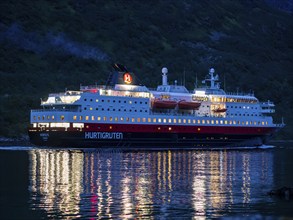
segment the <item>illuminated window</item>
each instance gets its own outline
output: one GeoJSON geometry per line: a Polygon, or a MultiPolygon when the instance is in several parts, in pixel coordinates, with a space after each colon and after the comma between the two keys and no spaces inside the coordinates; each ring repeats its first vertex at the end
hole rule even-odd
{"type": "Polygon", "coordinates": [[[156,122],[156,118],[153,118],[153,122],[156,122]]]}
{"type": "Polygon", "coordinates": [[[64,115],[61,115],[61,120],[64,120],[65,116],[64,118],[64,115]]]}
{"type": "Polygon", "coordinates": [[[176,123],[178,121],[175,119],[173,119],[173,122],[176,123]]]}
{"type": "Polygon", "coordinates": [[[80,116],[80,120],[84,119],[82,118],[84,117],[80,116]]]}
{"type": "Polygon", "coordinates": [[[47,117],[48,121],[50,118],[49,114],[47,117]]]}
{"type": "Polygon", "coordinates": [[[218,120],[214,121],[217,123],[215,124],[219,124],[219,121],[218,120]]]}
{"type": "Polygon", "coordinates": [[[198,120],[198,124],[202,123],[200,122],[202,121],[198,120]]]}
{"type": "Polygon", "coordinates": [[[122,117],[120,117],[120,121],[123,121],[125,119],[122,117]]]}
{"type": "Polygon", "coordinates": [[[129,118],[127,116],[126,121],[129,122],[129,118]]]}
{"type": "Polygon", "coordinates": [[[85,120],[88,120],[89,118],[89,116],[87,116],[86,115],[85,120]]]}
{"type": "Polygon", "coordinates": [[[161,122],[161,118],[159,118],[158,120],[159,124],[161,122]]]}
{"type": "Polygon", "coordinates": [[[188,121],[189,125],[191,122],[191,120],[189,118],[188,121]]]}
{"type": "Polygon", "coordinates": [[[132,104],[132,101],[129,101],[129,104],[132,104]]]}
{"type": "Polygon", "coordinates": [[[141,119],[139,118],[137,118],[137,122],[140,122],[141,119]]]}
{"type": "Polygon", "coordinates": [[[205,124],[205,120],[202,120],[202,124],[205,124]]]}
{"type": "Polygon", "coordinates": [[[96,102],[99,102],[98,98],[97,100],[96,98],[96,102]]]}
{"type": "Polygon", "coordinates": [[[158,126],[158,130],[161,130],[160,126],[159,128],[158,126]]]}
{"type": "Polygon", "coordinates": [[[165,124],[167,122],[165,118],[164,117],[163,121],[165,124]]]}
{"type": "Polygon", "coordinates": [[[202,129],[199,128],[196,130],[200,131],[202,129]]]}
{"type": "Polygon", "coordinates": [[[196,120],[194,118],[193,120],[193,124],[196,124],[196,120]]]}
{"type": "Polygon", "coordinates": [[[214,124],[214,120],[211,120],[211,124],[214,124]]]}
{"type": "Polygon", "coordinates": [[[111,117],[109,117],[109,121],[112,121],[114,119],[111,117]]]}
{"type": "Polygon", "coordinates": [[[223,124],[223,120],[220,120],[220,124],[223,124]]]}
{"type": "Polygon", "coordinates": [[[118,117],[115,117],[115,121],[117,122],[118,121],[118,117]]]}
{"type": "Polygon", "coordinates": [[[183,119],[183,123],[186,123],[186,119],[183,119]]]}
{"type": "Polygon", "coordinates": [[[95,117],[93,116],[91,116],[91,120],[94,121],[95,119],[95,117]]]}
{"type": "Polygon", "coordinates": [[[131,122],[135,122],[135,118],[133,118],[132,117],[131,122]]]}
{"type": "Polygon", "coordinates": [[[106,121],[107,119],[106,115],[105,117],[104,115],[103,120],[106,121]]]}
{"type": "Polygon", "coordinates": [[[146,122],[146,118],[142,118],[142,122],[146,122]]]}
{"type": "Polygon", "coordinates": [[[173,129],[170,127],[167,129],[170,131],[173,129]]]}
{"type": "Polygon", "coordinates": [[[248,123],[250,122],[246,121],[246,125],[250,124],[248,123]]]}
{"type": "Polygon", "coordinates": [[[92,106],[91,108],[90,106],[90,110],[93,110],[92,106]]]}
{"type": "Polygon", "coordinates": [[[168,122],[171,123],[172,123],[172,119],[168,119],[168,122]]]}
{"type": "Polygon", "coordinates": [[[148,122],[151,122],[151,118],[148,118],[148,122]]]}
{"type": "Polygon", "coordinates": [[[178,119],[178,123],[181,123],[181,119],[178,119]]]}
{"type": "Polygon", "coordinates": [[[73,120],[76,120],[77,118],[77,116],[73,116],[73,120]]]}
{"type": "Polygon", "coordinates": [[[100,121],[101,119],[100,115],[99,117],[98,115],[97,120],[100,121]]]}
{"type": "Polygon", "coordinates": [[[264,125],[264,122],[262,122],[262,125],[264,125]]]}
{"type": "Polygon", "coordinates": [[[227,120],[223,121],[226,123],[224,124],[228,124],[227,120]]]}
{"type": "Polygon", "coordinates": [[[109,126],[109,129],[112,129],[112,126],[109,126]]]}

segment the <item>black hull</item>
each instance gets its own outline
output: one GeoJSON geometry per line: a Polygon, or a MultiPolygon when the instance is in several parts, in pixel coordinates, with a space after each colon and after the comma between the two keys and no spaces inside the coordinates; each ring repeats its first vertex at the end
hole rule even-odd
{"type": "Polygon", "coordinates": [[[103,148],[142,148],[146,149],[153,148],[179,149],[186,148],[230,148],[247,146],[251,147],[255,146],[259,146],[266,143],[270,136],[266,135],[261,136],[259,135],[235,134],[231,135],[207,134],[183,134],[161,133],[121,133],[113,135],[97,136],[96,132],[65,131],[37,131],[31,132],[30,130],[29,134],[30,140],[32,144],[40,146],[64,147],[103,148]]]}

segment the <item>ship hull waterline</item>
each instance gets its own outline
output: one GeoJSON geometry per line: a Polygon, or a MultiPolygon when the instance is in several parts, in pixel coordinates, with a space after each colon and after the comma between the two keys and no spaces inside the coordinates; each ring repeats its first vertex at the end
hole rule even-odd
{"type": "Polygon", "coordinates": [[[93,131],[89,132],[85,131],[30,131],[29,135],[31,143],[38,146],[66,147],[99,148],[140,148],[144,149],[155,148],[178,149],[193,148],[226,148],[249,147],[260,146],[267,143],[269,139],[273,136],[273,133],[260,135],[256,134],[198,134],[182,133],[178,134],[172,133],[152,133],[130,132],[97,132],[93,131]]]}

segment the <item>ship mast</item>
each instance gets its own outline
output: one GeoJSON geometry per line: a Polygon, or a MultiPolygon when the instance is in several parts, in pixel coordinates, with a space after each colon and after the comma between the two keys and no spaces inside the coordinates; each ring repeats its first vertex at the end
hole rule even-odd
{"type": "Polygon", "coordinates": [[[214,68],[211,68],[209,71],[209,78],[205,79],[204,82],[206,81],[210,81],[210,89],[218,89],[220,88],[219,81],[219,76],[217,75],[214,76],[215,71],[214,68]]]}
{"type": "Polygon", "coordinates": [[[168,69],[165,67],[163,67],[162,70],[162,84],[163,86],[167,86],[168,85],[167,78],[168,69]]]}

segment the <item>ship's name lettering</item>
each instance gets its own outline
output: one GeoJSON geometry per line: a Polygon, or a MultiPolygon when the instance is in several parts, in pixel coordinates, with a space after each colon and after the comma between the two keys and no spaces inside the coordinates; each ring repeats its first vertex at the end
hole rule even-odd
{"type": "Polygon", "coordinates": [[[88,139],[123,139],[123,133],[117,132],[85,132],[85,138],[88,139]]]}

